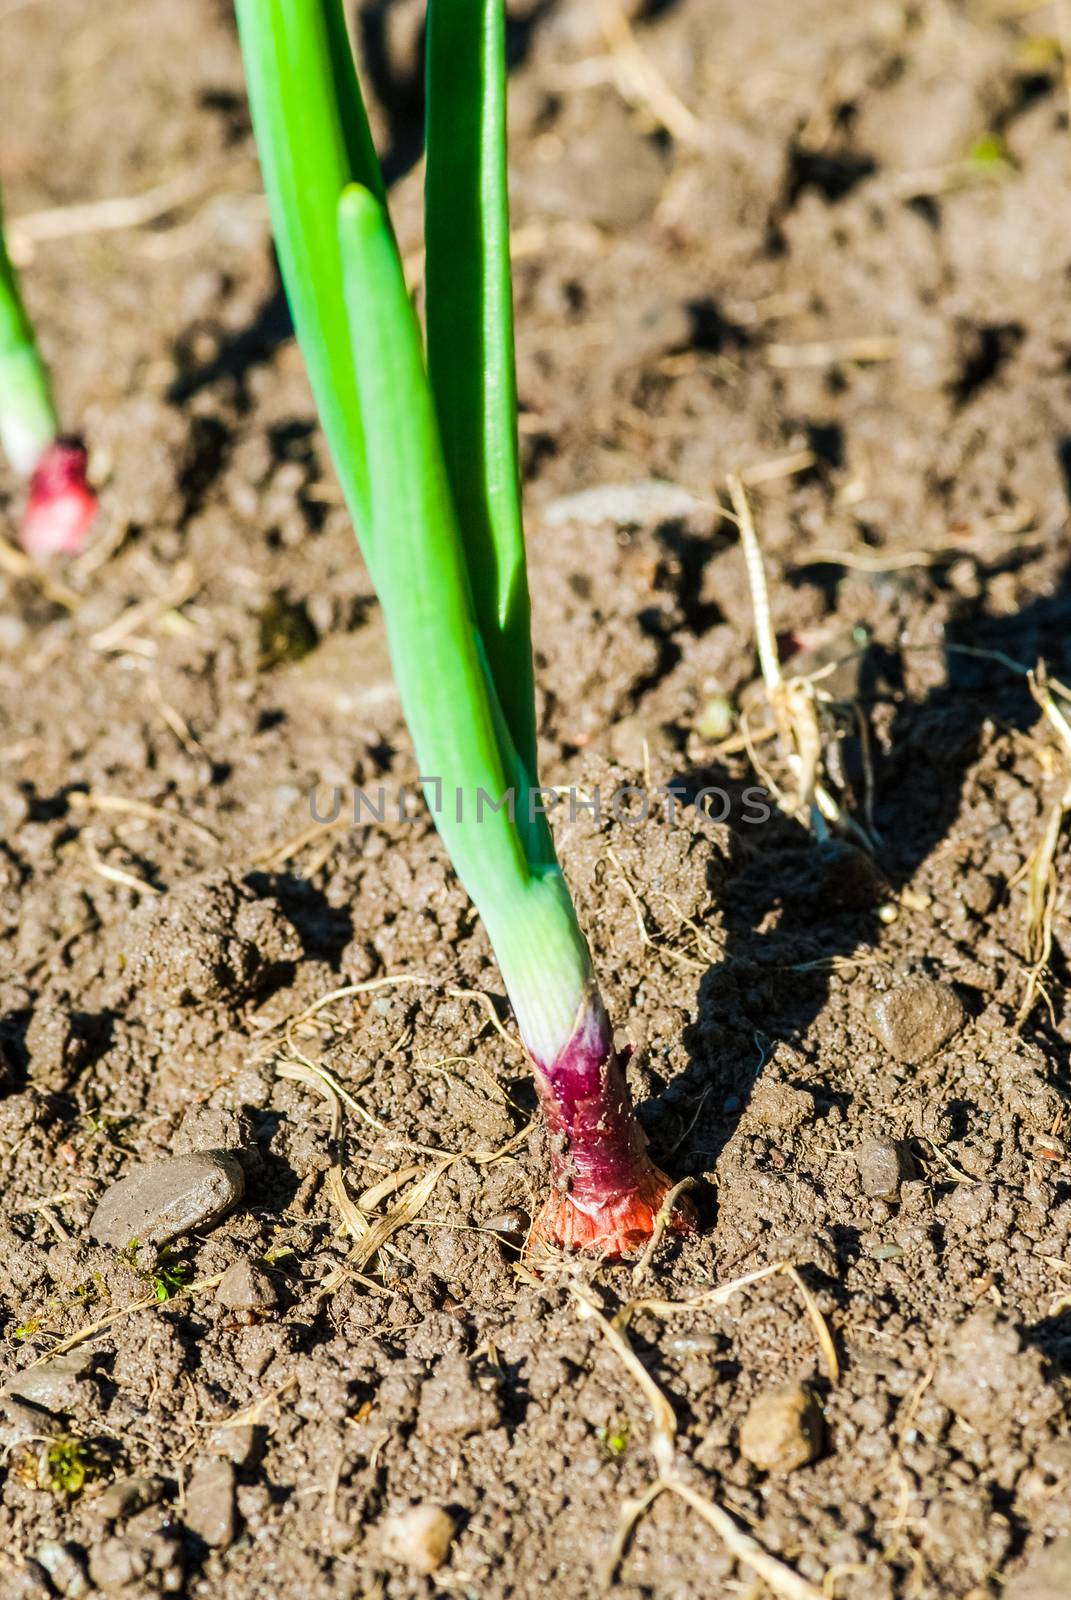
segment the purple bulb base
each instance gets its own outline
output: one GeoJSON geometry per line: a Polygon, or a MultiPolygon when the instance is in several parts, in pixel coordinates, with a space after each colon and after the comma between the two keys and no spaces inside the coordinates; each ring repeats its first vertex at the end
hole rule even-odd
{"type": "MultiPolygon", "coordinates": [[[[642,1247],[650,1237],[672,1181],[648,1158],[646,1137],[636,1117],[606,1011],[596,990],[589,995],[570,1041],[550,1065],[533,1060],[536,1085],[550,1139],[552,1191],[533,1224],[527,1248],[550,1245],[597,1253],[601,1258],[627,1255],[642,1247]]],[[[669,1224],[678,1231],[689,1231],[693,1224],[691,1209],[683,1202],[673,1213],[669,1224]]]]}

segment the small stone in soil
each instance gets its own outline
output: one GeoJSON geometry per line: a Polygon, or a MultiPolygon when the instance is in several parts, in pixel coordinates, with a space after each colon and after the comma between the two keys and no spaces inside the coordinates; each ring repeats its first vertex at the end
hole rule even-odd
{"type": "Polygon", "coordinates": [[[866,1143],[857,1154],[861,1183],[865,1194],[872,1198],[894,1201],[899,1199],[901,1183],[915,1177],[915,1163],[908,1148],[900,1142],[884,1138],[877,1138],[866,1143]]]}
{"type": "Polygon", "coordinates": [[[209,1448],[218,1454],[227,1458],[239,1469],[250,1466],[257,1456],[261,1445],[261,1430],[250,1423],[231,1427],[225,1425],[216,1430],[209,1439],[209,1448]]]}
{"type": "Polygon", "coordinates": [[[68,1600],[80,1600],[91,1592],[81,1551],[75,1545],[54,1540],[42,1540],[35,1551],[35,1559],[46,1571],[56,1591],[68,1600]]]}
{"type": "Polygon", "coordinates": [[[93,1353],[85,1351],[72,1351],[10,1376],[4,1384],[1,1393],[50,1412],[65,1413],[76,1409],[83,1396],[79,1381],[89,1373],[94,1363],[93,1353]]]}
{"type": "Polygon", "coordinates": [[[135,1170],[106,1189],[90,1222],[90,1234],[97,1242],[122,1250],[133,1242],[158,1248],[187,1233],[213,1225],[241,1199],[244,1192],[244,1171],[233,1153],[216,1150],[164,1158],[135,1170]]]}
{"type": "Polygon", "coordinates": [[[0,1447],[6,1448],[23,1441],[53,1436],[62,1431],[62,1423],[49,1411],[17,1399],[13,1396],[0,1397],[0,1447]]]}
{"type": "Polygon", "coordinates": [[[106,1594],[117,1592],[144,1581],[144,1588],[137,1593],[178,1593],[183,1587],[183,1565],[182,1548],[174,1528],[160,1519],[160,1514],[149,1510],[136,1518],[124,1533],[106,1538],[89,1553],[89,1574],[96,1586],[106,1594]]]}
{"type": "Polygon", "coordinates": [[[113,1521],[123,1520],[146,1508],[160,1502],[166,1485],[160,1477],[135,1475],[115,1481],[91,1502],[91,1508],[102,1520],[113,1521]]]}
{"type": "Polygon", "coordinates": [[[230,1461],[218,1457],[203,1461],[195,1465],[186,1493],[183,1519],[187,1527],[212,1548],[225,1548],[233,1542],[236,1529],[235,1495],[236,1483],[235,1468],[230,1461]]]}
{"type": "Polygon", "coordinates": [[[380,1546],[384,1557],[404,1565],[414,1572],[426,1575],[435,1571],[445,1560],[456,1531],[454,1519],[442,1507],[429,1503],[421,1503],[386,1517],[380,1526],[380,1546]]]}
{"type": "Polygon", "coordinates": [[[725,1347],[725,1341],[722,1336],[706,1332],[692,1332],[670,1336],[665,1340],[664,1347],[667,1353],[678,1356],[711,1356],[719,1354],[725,1347]]]}
{"type": "Polygon", "coordinates": [[[519,1209],[512,1209],[497,1214],[483,1221],[480,1226],[485,1231],[497,1234],[508,1242],[521,1243],[526,1236],[530,1225],[529,1215],[519,1209]]]}
{"type": "Polygon", "coordinates": [[[954,989],[946,983],[923,977],[914,977],[906,980],[891,990],[871,995],[866,1003],[865,1014],[868,1025],[881,1044],[901,1063],[914,1064],[924,1061],[941,1049],[965,1024],[967,1017],[965,1009],[954,989]]]}
{"type": "Polygon", "coordinates": [[[772,1473],[788,1473],[813,1461],[821,1450],[824,1432],[822,1411],[814,1394],[805,1385],[794,1384],[761,1394],[751,1405],[740,1431],[740,1448],[743,1455],[760,1470],[772,1473]]]}
{"type": "Polygon", "coordinates": [[[225,1271],[216,1291],[216,1297],[220,1304],[232,1310],[248,1311],[274,1309],[279,1303],[278,1293],[270,1276],[264,1269],[245,1258],[235,1262],[225,1271]]]}

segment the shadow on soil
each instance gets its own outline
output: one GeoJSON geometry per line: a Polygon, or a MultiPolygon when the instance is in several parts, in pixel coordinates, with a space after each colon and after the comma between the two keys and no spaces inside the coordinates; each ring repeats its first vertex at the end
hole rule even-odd
{"type": "MultiPolygon", "coordinates": [[[[919,866],[951,831],[959,814],[965,775],[977,756],[985,723],[1026,732],[1035,728],[1041,713],[1028,688],[1024,671],[1044,658],[1051,675],[1065,680],[1071,671],[1071,567],[1053,594],[1037,599],[1013,616],[992,615],[985,598],[992,578],[1022,565],[1023,547],[979,570],[978,600],[955,597],[943,636],[945,681],[918,702],[898,694],[903,662],[865,643],[858,660],[857,696],[865,711],[885,699],[895,706],[887,755],[875,750],[875,825],[881,841],[875,863],[849,845],[816,843],[813,835],[775,809],[763,824],[733,828],[730,865],[718,873],[717,893],[728,935],[725,956],[699,982],[696,1021],[684,1036],[691,1061],[684,1072],[643,1108],[655,1155],[675,1178],[709,1171],[739,1122],[763,1066],[779,1042],[796,1045],[826,1003],[833,959],[864,953],[880,943],[879,903],[910,883],[919,866]]],[[[675,779],[688,803],[705,787],[719,787],[732,797],[732,819],[745,815],[743,794],[755,777],[737,781],[718,765],[682,771],[675,779]]],[[[1025,1030],[1057,1061],[1064,1044],[1039,1004],[1025,1030]]],[[[1036,1332],[1051,1354],[1071,1354],[1071,1324],[1066,1316],[1036,1332]]],[[[861,793],[862,768],[858,743],[842,746],[850,782],[861,793]]],[[[944,571],[931,568],[919,577],[893,575],[897,584],[933,584],[948,594],[944,571]]],[[[806,1084],[822,1107],[848,1101],[824,1082],[806,1084]]],[[[1051,963],[1057,990],[1069,978],[1064,953],[1056,948],[1051,963]]],[[[995,845],[1012,830],[999,820],[989,834],[995,845]]],[[[801,566],[791,577],[815,582],[817,568],[801,566]]],[[[968,1120],[974,1107],[959,1107],[968,1120]]]]}
{"type": "MultiPolygon", "coordinates": [[[[391,5],[389,0],[380,0],[359,10],[360,56],[370,87],[386,119],[386,133],[379,159],[388,190],[411,171],[421,157],[424,135],[424,70],[423,19],[410,9],[391,5]],[[409,28],[408,38],[400,29],[409,28]]],[[[168,390],[168,401],[181,406],[203,391],[225,381],[233,391],[233,401],[241,412],[251,407],[247,384],[250,372],[270,360],[277,348],[293,336],[294,330],[276,261],[274,288],[246,327],[222,338],[210,362],[197,362],[190,353],[194,330],[186,330],[176,345],[178,376],[168,390]]],[[[511,72],[525,61],[534,32],[553,0],[537,0],[524,17],[511,19],[507,28],[507,56],[511,72]]]]}

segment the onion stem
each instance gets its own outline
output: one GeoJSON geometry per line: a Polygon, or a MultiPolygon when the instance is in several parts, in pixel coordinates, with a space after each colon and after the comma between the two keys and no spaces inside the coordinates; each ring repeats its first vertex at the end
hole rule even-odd
{"type": "Polygon", "coordinates": [[[648,1238],[670,1181],[650,1162],[584,938],[539,799],[529,609],[519,485],[506,174],[504,0],[429,0],[429,112],[426,204],[428,361],[404,276],[338,0],[235,0],[250,101],[283,277],[320,415],[386,622],[392,665],[426,789],[458,797],[432,809],[454,866],[485,924],[530,1058],[550,1140],[552,1194],[534,1228],[534,1238],[618,1255],[648,1238]]]}

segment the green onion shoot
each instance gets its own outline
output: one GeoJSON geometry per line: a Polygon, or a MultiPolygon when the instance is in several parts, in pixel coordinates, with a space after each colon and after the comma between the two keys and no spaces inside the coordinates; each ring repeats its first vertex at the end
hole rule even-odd
{"type": "Polygon", "coordinates": [[[20,542],[31,557],[39,560],[58,553],[74,554],[82,548],[97,510],[97,500],[87,481],[87,454],[81,442],[61,436],[49,375],[40,355],[6,243],[0,209],[0,444],[14,471],[30,479],[27,503],[20,530],[20,542]]]}
{"type": "Polygon", "coordinates": [[[506,163],[506,83],[503,0],[429,0],[427,32],[426,347],[409,297],[339,0],[235,0],[249,96],[282,275],[319,413],[385,619],[392,662],[428,800],[453,863],[488,932],[531,1064],[550,1139],[552,1193],[534,1222],[531,1239],[611,1255],[629,1253],[649,1238],[671,1183],[648,1156],[583,933],[554,849],[538,781],[532,655],[518,460],[506,163]]]}

